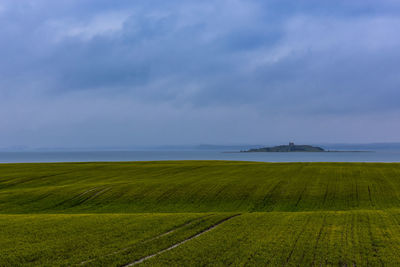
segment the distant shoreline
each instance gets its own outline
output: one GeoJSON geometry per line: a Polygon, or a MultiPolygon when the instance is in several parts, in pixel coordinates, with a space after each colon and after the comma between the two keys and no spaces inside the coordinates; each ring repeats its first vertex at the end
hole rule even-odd
{"type": "Polygon", "coordinates": [[[306,151],[224,151],[221,153],[328,153],[332,152],[336,153],[339,152],[352,153],[356,152],[363,153],[369,152],[367,153],[374,153],[377,151],[367,150],[363,151],[357,150],[351,151],[353,150],[340,151],[342,150],[328,150],[324,151],[312,151],[314,152],[306,151]]]}

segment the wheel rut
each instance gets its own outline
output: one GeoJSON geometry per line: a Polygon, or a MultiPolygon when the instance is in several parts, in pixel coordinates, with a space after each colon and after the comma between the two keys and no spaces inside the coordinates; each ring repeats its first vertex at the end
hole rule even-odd
{"type": "MultiPolygon", "coordinates": [[[[168,231],[164,233],[163,233],[142,241],[140,243],[144,244],[161,238],[165,236],[169,235],[193,223],[202,219],[214,215],[212,214],[207,214],[207,215],[192,219],[176,227],[175,227],[168,231]]],[[[106,255],[107,256],[115,255],[116,254],[121,253],[131,248],[129,247],[128,247],[121,249],[122,250],[115,251],[106,255]]],[[[94,261],[97,259],[93,258],[95,259],[91,259],[80,262],[78,265],[83,265],[94,261]]]]}
{"type": "Polygon", "coordinates": [[[185,243],[198,237],[212,230],[221,224],[233,218],[242,215],[240,214],[237,214],[230,216],[221,220],[205,229],[197,234],[193,235],[188,238],[169,247],[159,251],[158,252],[142,258],[122,266],[123,267],[128,267],[136,265],[141,263],[149,259],[159,255],[163,253],[173,249],[184,244],[185,243]]]}

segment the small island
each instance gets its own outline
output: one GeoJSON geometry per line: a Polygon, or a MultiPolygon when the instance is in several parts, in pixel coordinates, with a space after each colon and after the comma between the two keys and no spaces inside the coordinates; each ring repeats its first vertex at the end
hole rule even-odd
{"type": "Polygon", "coordinates": [[[289,145],[282,145],[271,147],[254,148],[244,151],[240,151],[243,152],[327,152],[323,149],[324,148],[307,145],[296,145],[292,142],[290,142],[289,145]]]}

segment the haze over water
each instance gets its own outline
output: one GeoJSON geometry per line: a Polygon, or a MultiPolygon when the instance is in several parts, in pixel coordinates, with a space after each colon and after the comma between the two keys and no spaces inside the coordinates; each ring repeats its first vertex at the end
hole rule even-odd
{"type": "Polygon", "coordinates": [[[105,161],[131,161],[176,160],[224,160],[247,161],[272,162],[400,162],[400,150],[361,152],[323,152],[319,153],[307,152],[297,152],[289,153],[285,152],[269,153],[234,153],[222,151],[210,150],[187,150],[183,151],[87,151],[65,152],[0,152],[0,163],[44,162],[82,162],[105,161]]]}

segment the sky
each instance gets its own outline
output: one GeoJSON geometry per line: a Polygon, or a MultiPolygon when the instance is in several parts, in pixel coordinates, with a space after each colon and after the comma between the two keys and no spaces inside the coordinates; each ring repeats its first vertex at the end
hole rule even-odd
{"type": "Polygon", "coordinates": [[[20,146],[39,147],[94,147],[202,144],[269,144],[293,141],[297,143],[345,143],[400,142],[400,0],[295,0],[167,0],[20,0],[1,0],[0,5],[0,147],[20,146]]]}

